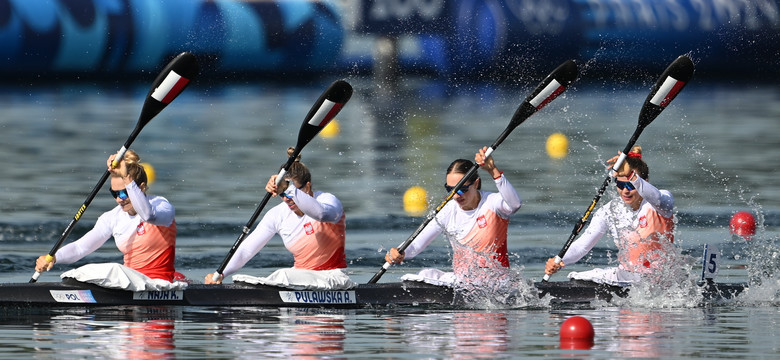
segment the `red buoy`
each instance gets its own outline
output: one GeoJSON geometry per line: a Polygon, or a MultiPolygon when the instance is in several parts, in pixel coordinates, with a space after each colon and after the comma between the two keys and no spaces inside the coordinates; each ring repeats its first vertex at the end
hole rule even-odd
{"type": "Polygon", "coordinates": [[[583,317],[579,316],[572,316],[564,321],[561,326],[559,334],[560,338],[560,346],[564,349],[590,349],[594,343],[594,329],[590,321],[583,317]]]}
{"type": "Polygon", "coordinates": [[[749,237],[755,235],[756,227],[756,222],[754,216],[750,213],[745,211],[741,211],[734,214],[731,219],[729,227],[730,229],[730,233],[745,237],[749,237]]]}

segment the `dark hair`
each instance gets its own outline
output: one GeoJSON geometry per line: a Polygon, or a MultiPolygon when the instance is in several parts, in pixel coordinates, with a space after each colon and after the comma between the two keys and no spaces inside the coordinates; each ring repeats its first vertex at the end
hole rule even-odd
{"type": "Polygon", "coordinates": [[[631,149],[630,153],[635,153],[641,155],[638,157],[627,156],[625,159],[630,168],[637,172],[640,177],[645,180],[648,180],[649,174],[649,169],[647,164],[641,159],[642,150],[641,146],[637,145],[631,149]]]}
{"type": "MultiPolygon", "coordinates": [[[[301,162],[301,156],[302,155],[298,154],[294,161],[284,176],[284,179],[292,181],[297,184],[296,187],[301,186],[305,186],[305,184],[311,181],[311,176],[310,172],[306,166],[301,162]]],[[[294,153],[295,149],[294,147],[289,147],[287,151],[288,157],[294,153]]]]}
{"type": "MultiPolygon", "coordinates": [[[[451,163],[447,169],[446,174],[450,174],[453,173],[458,174],[462,174],[465,176],[475,165],[472,161],[463,159],[457,159],[451,163]]],[[[474,182],[479,179],[480,179],[479,174],[475,172],[474,176],[470,179],[465,182],[474,182]]],[[[476,188],[481,190],[481,180],[476,188]]]]}

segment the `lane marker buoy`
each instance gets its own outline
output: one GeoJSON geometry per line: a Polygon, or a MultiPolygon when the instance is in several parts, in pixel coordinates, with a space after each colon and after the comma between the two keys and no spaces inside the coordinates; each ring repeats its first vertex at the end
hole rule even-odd
{"type": "Polygon", "coordinates": [[[143,162],[141,164],[143,167],[146,173],[147,177],[147,185],[151,185],[155,180],[156,179],[156,175],[154,167],[151,164],[143,162]]]}
{"type": "Polygon", "coordinates": [[[748,239],[754,235],[756,231],[756,221],[754,217],[751,213],[744,211],[739,211],[732,216],[729,226],[731,234],[739,235],[748,239]]]}
{"type": "Polygon", "coordinates": [[[589,320],[581,316],[572,316],[564,321],[561,326],[559,334],[560,338],[560,347],[563,349],[589,349],[593,346],[595,333],[592,325],[589,320]]]}
{"type": "Polygon", "coordinates": [[[428,206],[427,201],[427,193],[425,189],[419,186],[411,186],[404,194],[403,199],[403,203],[404,209],[409,215],[414,216],[421,216],[426,210],[428,206]]]}
{"type": "Polygon", "coordinates": [[[548,137],[546,143],[546,150],[549,157],[556,159],[561,159],[567,156],[569,151],[569,143],[567,138],[564,134],[560,133],[554,133],[548,137]]]}
{"type": "Polygon", "coordinates": [[[321,131],[321,136],[322,136],[326,138],[332,138],[337,136],[340,132],[340,126],[336,119],[332,119],[321,131]]]}

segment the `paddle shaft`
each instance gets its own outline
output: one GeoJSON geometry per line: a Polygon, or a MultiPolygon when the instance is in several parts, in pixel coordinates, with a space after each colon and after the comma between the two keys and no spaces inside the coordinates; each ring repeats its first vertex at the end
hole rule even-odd
{"type": "MultiPolygon", "coordinates": [[[[244,227],[221,264],[213,275],[213,281],[219,281],[222,279],[222,275],[229,262],[244,240],[249,233],[265,207],[273,195],[268,191],[244,227]]],[[[276,181],[277,187],[281,182],[286,172],[290,167],[300,152],[296,149],[295,153],[288,159],[288,161],[280,171],[277,176],[276,181]]]]}

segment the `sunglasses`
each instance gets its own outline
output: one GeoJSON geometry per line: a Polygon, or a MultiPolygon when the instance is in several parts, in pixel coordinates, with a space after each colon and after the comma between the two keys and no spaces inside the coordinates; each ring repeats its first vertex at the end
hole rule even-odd
{"type": "MultiPolygon", "coordinates": [[[[284,192],[283,192],[278,195],[278,196],[282,198],[293,199],[293,198],[284,192]]],[[[300,190],[302,190],[302,189],[305,185],[301,187],[299,187],[295,186],[300,190]]],[[[294,184],[293,185],[294,187],[294,184]]]]}
{"type": "Polygon", "coordinates": [[[109,189],[113,199],[119,198],[122,200],[124,200],[128,198],[129,196],[126,190],[127,189],[123,189],[117,190],[109,189]]]}
{"type": "MultiPolygon", "coordinates": [[[[457,192],[457,194],[462,196],[464,193],[468,192],[469,188],[474,183],[472,182],[468,184],[464,184],[457,192]]],[[[455,187],[456,186],[450,186],[445,183],[444,187],[447,193],[451,193],[455,187]]]]}
{"type": "Polygon", "coordinates": [[[278,195],[278,196],[282,198],[292,199],[292,197],[287,194],[283,192],[278,195]]]}
{"type": "Polygon", "coordinates": [[[616,187],[620,190],[627,189],[630,191],[636,190],[632,183],[626,181],[622,181],[616,180],[616,187]]]}

